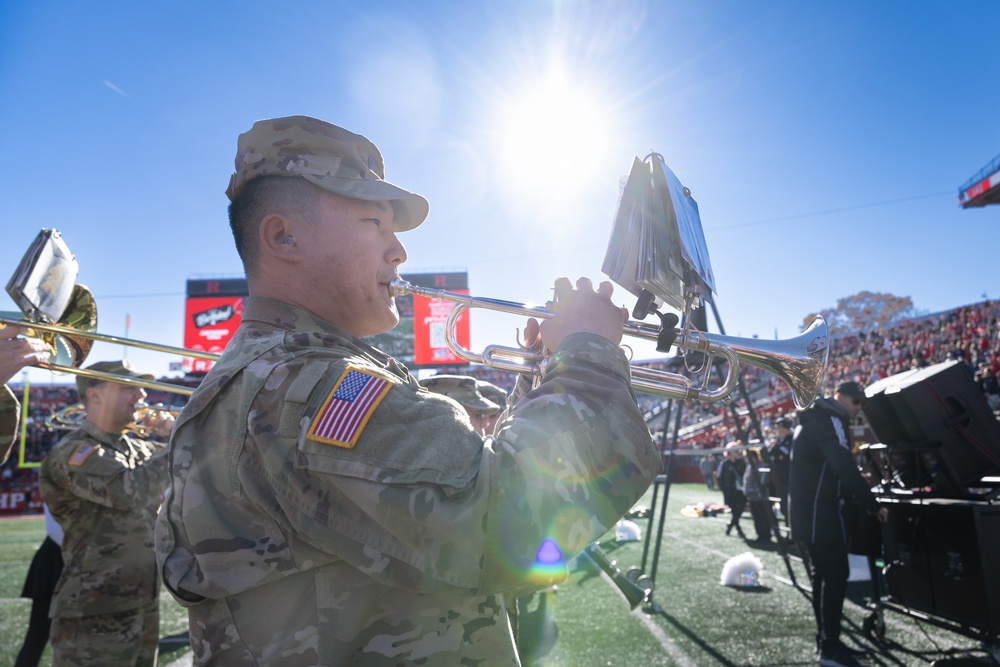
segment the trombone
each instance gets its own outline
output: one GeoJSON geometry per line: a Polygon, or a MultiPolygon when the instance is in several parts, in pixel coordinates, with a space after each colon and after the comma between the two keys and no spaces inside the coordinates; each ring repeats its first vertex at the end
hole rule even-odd
{"type": "MultiPolygon", "coordinates": [[[[698,387],[687,376],[631,364],[632,384],[637,390],[671,399],[730,402],[739,380],[739,364],[743,363],[775,374],[791,387],[796,408],[801,410],[812,404],[821,388],[829,357],[829,339],[827,323],[818,315],[801,335],[790,339],[772,341],[731,337],[704,333],[689,327],[676,328],[673,344],[685,353],[700,352],[707,355],[703,368],[710,369],[716,356],[728,361],[728,373],[718,387],[709,387],[710,372],[706,372],[703,383],[698,387]]],[[[389,282],[392,296],[413,295],[455,303],[446,320],[445,342],[454,355],[466,361],[479,363],[497,369],[540,376],[544,358],[543,354],[522,348],[487,345],[480,354],[464,348],[457,341],[457,322],[460,315],[471,308],[482,308],[523,316],[544,319],[554,317],[554,312],[544,307],[467,295],[414,285],[398,277],[389,282]]],[[[641,339],[659,341],[661,326],[630,320],[624,323],[623,334],[641,339]]]]}
{"type": "Polygon", "coordinates": [[[107,381],[183,395],[193,394],[193,388],[163,382],[127,377],[111,373],[80,368],[89,353],[94,341],[98,341],[148,350],[214,361],[221,355],[188,349],[151,343],[104,334],[96,333],[96,305],[90,291],[82,285],[75,285],[70,302],[57,324],[7,318],[8,313],[0,313],[0,328],[16,326],[24,330],[26,335],[44,340],[50,348],[53,361],[34,364],[39,368],[78,375],[102,381],[107,381]]]}
{"type": "MultiPolygon", "coordinates": [[[[119,337],[111,335],[81,331],[58,325],[44,324],[10,320],[0,317],[0,325],[15,325],[29,330],[27,335],[32,335],[32,331],[55,334],[68,339],[82,339],[88,341],[99,341],[153,351],[214,361],[221,355],[119,337]]],[[[189,387],[151,380],[127,377],[111,373],[81,368],[77,365],[68,365],[46,362],[39,362],[37,367],[54,371],[69,373],[102,381],[107,381],[183,395],[191,395],[195,389],[189,387]]],[[[85,359],[81,359],[73,363],[82,364],[85,359]]]]}

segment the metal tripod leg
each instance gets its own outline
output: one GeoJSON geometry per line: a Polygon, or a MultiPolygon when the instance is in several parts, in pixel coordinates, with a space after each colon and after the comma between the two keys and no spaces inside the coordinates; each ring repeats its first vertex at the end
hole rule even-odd
{"type": "Polygon", "coordinates": [[[774,499],[769,497],[768,510],[768,520],[770,524],[772,534],[776,541],[777,546],[777,550],[783,561],[789,576],[790,583],[797,588],[801,588],[798,582],[788,553],[785,547],[786,540],[777,521],[774,511],[774,499]]]}

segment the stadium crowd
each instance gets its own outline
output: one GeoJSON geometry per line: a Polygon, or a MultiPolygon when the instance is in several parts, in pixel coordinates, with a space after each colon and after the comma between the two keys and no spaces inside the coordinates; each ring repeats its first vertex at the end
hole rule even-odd
{"type": "MultiPolygon", "coordinates": [[[[832,341],[829,366],[821,393],[828,394],[842,381],[856,381],[866,385],[902,371],[954,359],[966,364],[994,412],[1000,411],[1000,301],[984,301],[938,313],[901,321],[890,327],[836,336],[832,341]]],[[[689,449],[715,448],[752,433],[752,419],[742,395],[730,407],[720,403],[689,402],[681,412],[678,447],[689,449]],[[739,424],[732,418],[735,411],[739,424]]],[[[46,416],[77,401],[76,390],[72,385],[30,386],[24,462],[38,464],[63,433],[46,428],[46,416]]],[[[772,374],[743,365],[743,378],[756,417],[765,433],[773,421],[795,412],[788,386],[772,374]]],[[[20,458],[16,452],[0,470],[0,493],[24,493],[26,511],[41,511],[35,467],[19,467],[20,458]]],[[[663,430],[672,436],[673,422],[666,429],[667,402],[661,397],[639,394],[640,405],[653,432],[662,436],[663,430]]],[[[450,369],[444,372],[460,372],[492,383],[510,392],[514,386],[515,374],[479,366],[466,369],[450,369]]],[[[645,362],[649,367],[676,372],[676,360],[645,362]]],[[[177,402],[177,395],[152,392],[146,402],[177,402]]],[[[14,389],[19,395],[23,388],[14,383],[14,389]]]]}
{"type": "MultiPolygon", "coordinates": [[[[965,363],[994,413],[1000,412],[1000,301],[985,301],[925,316],[902,320],[890,327],[836,336],[832,338],[828,369],[820,395],[828,395],[843,381],[856,381],[865,386],[897,373],[954,359],[965,363]]],[[[678,446],[684,448],[715,448],[737,439],[751,430],[751,419],[744,399],[740,397],[734,401],[735,412],[740,416],[739,428],[734,421],[731,410],[721,403],[689,403],[683,411],[678,446]]],[[[790,390],[784,382],[772,374],[744,365],[744,383],[761,427],[766,431],[774,420],[794,413],[790,390]]],[[[647,412],[649,424],[662,407],[658,399],[646,395],[640,404],[647,412]]]]}

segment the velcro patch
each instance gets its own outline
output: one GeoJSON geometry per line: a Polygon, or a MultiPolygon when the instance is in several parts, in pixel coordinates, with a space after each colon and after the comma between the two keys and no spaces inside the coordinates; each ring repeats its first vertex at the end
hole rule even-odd
{"type": "Polygon", "coordinates": [[[348,449],[353,448],[374,411],[392,386],[393,382],[366,369],[349,366],[340,377],[312,422],[307,435],[308,439],[348,449]]]}
{"type": "Polygon", "coordinates": [[[85,462],[98,448],[93,445],[84,443],[79,446],[70,457],[67,463],[72,466],[78,467],[82,466],[85,462]]]}

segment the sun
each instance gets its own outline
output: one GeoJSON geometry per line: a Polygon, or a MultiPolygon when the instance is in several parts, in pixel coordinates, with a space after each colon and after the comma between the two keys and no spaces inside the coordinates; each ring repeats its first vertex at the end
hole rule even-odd
{"type": "Polygon", "coordinates": [[[576,196],[592,187],[606,170],[614,139],[614,125],[612,110],[597,90],[557,70],[510,96],[498,109],[498,176],[502,186],[510,195],[523,199],[563,199],[576,196]]]}

